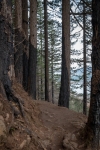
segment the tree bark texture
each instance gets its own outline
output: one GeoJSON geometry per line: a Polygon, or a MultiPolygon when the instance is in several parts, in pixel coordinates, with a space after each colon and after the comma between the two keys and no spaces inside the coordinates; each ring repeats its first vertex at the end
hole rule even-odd
{"type": "Polygon", "coordinates": [[[87,138],[90,139],[88,138],[92,137],[91,145],[93,150],[99,150],[100,146],[99,148],[100,129],[100,1],[98,0],[93,0],[92,3],[92,21],[93,31],[92,48],[92,71],[91,88],[91,98],[89,114],[88,121],[86,126],[87,138]],[[90,135],[89,136],[89,132],[87,132],[87,130],[90,131],[90,135]]]}
{"type": "Polygon", "coordinates": [[[23,45],[24,37],[22,29],[22,1],[20,0],[15,0],[15,53],[14,58],[15,72],[15,76],[18,81],[18,82],[22,84],[23,80],[23,51],[24,47],[23,45]]]}
{"type": "Polygon", "coordinates": [[[45,42],[45,100],[48,101],[49,101],[49,69],[48,56],[48,31],[47,18],[47,0],[44,0],[44,28],[45,42]]]}
{"type": "MultiPolygon", "coordinates": [[[[10,81],[8,73],[10,65],[10,57],[12,53],[13,49],[12,40],[12,21],[11,6],[11,0],[1,0],[0,3],[0,84],[1,84],[5,87],[6,85],[10,87],[11,87],[11,81],[10,81]]],[[[1,88],[0,91],[1,93],[1,88]]]]}
{"type": "Polygon", "coordinates": [[[53,64],[54,60],[54,44],[53,33],[52,31],[51,38],[51,47],[52,45],[51,52],[51,80],[52,80],[51,84],[52,94],[51,93],[52,100],[53,105],[54,103],[54,62],[53,64]]]}
{"type": "MultiPolygon", "coordinates": [[[[41,49],[40,54],[41,52],[40,56],[41,54],[41,61],[40,59],[41,64],[40,73],[41,73],[40,80],[41,80],[40,85],[40,99],[43,100],[44,98],[44,80],[43,76],[44,72],[43,67],[43,40],[41,35],[41,40],[40,41],[41,45],[41,49]]],[[[40,33],[42,36],[42,30],[40,28],[40,33]]]]}
{"type": "Polygon", "coordinates": [[[65,107],[69,107],[69,103],[70,91],[70,1],[68,0],[63,0],[62,3],[62,65],[61,80],[61,84],[59,98],[58,105],[61,106],[65,107]]]}
{"type": "Polygon", "coordinates": [[[84,67],[83,74],[83,114],[85,114],[86,116],[87,112],[87,68],[86,61],[87,63],[86,56],[86,19],[85,8],[85,4],[83,0],[83,56],[84,62],[83,63],[84,67]]]}
{"type": "Polygon", "coordinates": [[[29,53],[28,42],[28,1],[26,0],[22,0],[22,26],[24,34],[24,39],[23,44],[24,48],[23,55],[23,86],[26,91],[27,91],[28,81],[28,57],[29,53]]]}
{"type": "Polygon", "coordinates": [[[24,31],[25,37],[28,41],[28,1],[26,0],[22,0],[22,27],[24,31]]]}
{"type": "Polygon", "coordinates": [[[36,74],[37,58],[37,0],[30,0],[30,33],[29,48],[29,70],[28,74],[29,72],[28,77],[28,91],[32,98],[35,99],[36,99],[36,74]]]}

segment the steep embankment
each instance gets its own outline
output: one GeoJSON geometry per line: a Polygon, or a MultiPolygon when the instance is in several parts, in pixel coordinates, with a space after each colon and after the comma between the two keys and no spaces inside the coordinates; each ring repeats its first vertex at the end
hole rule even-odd
{"type": "Polygon", "coordinates": [[[12,101],[8,102],[8,100],[1,95],[0,96],[0,150],[65,150],[63,149],[70,150],[79,150],[84,149],[82,143],[79,138],[79,129],[84,127],[86,121],[86,117],[83,115],[67,109],[68,108],[59,107],[50,103],[41,101],[33,101],[28,95],[16,81],[14,81],[13,87],[13,91],[16,96],[19,100],[19,103],[17,103],[12,101]]]}

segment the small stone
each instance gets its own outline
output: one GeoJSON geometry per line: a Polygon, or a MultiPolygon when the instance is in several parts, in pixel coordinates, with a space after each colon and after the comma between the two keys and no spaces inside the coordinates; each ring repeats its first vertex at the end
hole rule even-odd
{"type": "Polygon", "coordinates": [[[27,140],[24,140],[20,145],[21,146],[18,148],[22,149],[25,145],[26,147],[27,140]]]}
{"type": "Polygon", "coordinates": [[[9,117],[9,114],[7,112],[5,120],[8,121],[9,117]]]}
{"type": "Polygon", "coordinates": [[[53,118],[53,116],[51,115],[48,117],[53,118]]]}
{"type": "Polygon", "coordinates": [[[74,142],[71,142],[72,146],[75,148],[79,147],[78,146],[78,144],[74,142]]]}
{"type": "Polygon", "coordinates": [[[0,121],[1,119],[4,123],[4,119],[2,115],[0,115],[0,121]]]}
{"type": "Polygon", "coordinates": [[[44,140],[43,143],[46,147],[49,145],[50,145],[50,140],[44,140]]]}
{"type": "Polygon", "coordinates": [[[67,133],[64,137],[66,140],[66,137],[69,141],[71,138],[71,133],[67,133]]]}
{"type": "Polygon", "coordinates": [[[27,136],[27,145],[29,145],[31,140],[30,136],[28,134],[27,136]]]}
{"type": "Polygon", "coordinates": [[[74,141],[78,140],[77,139],[75,135],[76,134],[72,134],[71,140],[74,141]]]}
{"type": "Polygon", "coordinates": [[[63,140],[63,145],[66,149],[68,147],[69,143],[69,142],[67,138],[63,140]]]}

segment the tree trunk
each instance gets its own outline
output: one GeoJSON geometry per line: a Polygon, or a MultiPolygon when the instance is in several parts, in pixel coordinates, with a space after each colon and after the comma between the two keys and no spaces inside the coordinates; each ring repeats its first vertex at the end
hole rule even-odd
{"type": "Polygon", "coordinates": [[[54,70],[53,65],[53,53],[52,56],[52,64],[51,68],[52,76],[51,74],[52,78],[52,102],[54,105],[54,72],[53,68],[54,70]]]}
{"type": "Polygon", "coordinates": [[[59,106],[68,107],[69,109],[69,105],[70,89],[70,1],[68,0],[63,0],[62,3],[62,65],[61,80],[61,84],[59,98],[58,104],[59,106]]]}
{"type": "MultiPolygon", "coordinates": [[[[11,81],[10,81],[8,73],[10,65],[10,57],[12,53],[13,49],[12,40],[12,19],[11,15],[12,17],[11,10],[11,0],[1,0],[0,3],[0,88],[3,85],[5,87],[6,85],[10,87],[8,88],[11,88],[11,81]]],[[[5,94],[3,93],[2,93],[1,89],[0,89],[0,93],[5,94]]]]}
{"type": "Polygon", "coordinates": [[[98,0],[93,0],[92,3],[92,19],[93,31],[92,48],[92,72],[91,89],[91,97],[90,108],[89,112],[88,121],[86,127],[86,131],[88,141],[90,138],[90,140],[92,139],[91,143],[92,147],[93,150],[99,150],[100,147],[99,146],[100,123],[100,1],[98,0]]]}
{"type": "Polygon", "coordinates": [[[23,56],[23,86],[26,91],[27,91],[28,81],[28,55],[29,51],[28,46],[28,4],[27,0],[22,0],[22,24],[24,35],[24,39],[23,43],[24,47],[23,56]]]}
{"type": "Polygon", "coordinates": [[[40,95],[42,101],[44,98],[43,92],[44,94],[43,87],[44,87],[43,80],[43,44],[42,33],[42,29],[40,29],[40,34],[41,35],[40,39],[41,37],[40,41],[41,45],[41,49],[40,54],[41,52],[40,56],[41,54],[41,61],[40,59],[41,65],[40,71],[41,75],[40,78],[41,82],[40,87],[41,85],[40,92],[41,97],[40,95]]]}
{"type": "Polygon", "coordinates": [[[15,72],[15,76],[18,81],[18,82],[22,84],[23,80],[23,48],[24,50],[23,44],[24,36],[22,30],[22,1],[20,0],[15,0],[15,54],[14,58],[15,72]]]}
{"type": "Polygon", "coordinates": [[[83,0],[83,56],[84,54],[83,59],[84,59],[83,62],[84,60],[83,64],[84,68],[83,73],[83,114],[85,114],[86,116],[87,112],[87,74],[86,76],[87,72],[86,66],[87,68],[86,63],[86,34],[85,30],[86,32],[86,27],[85,26],[86,22],[85,15],[86,17],[85,10],[85,4],[83,0]]]}
{"type": "Polygon", "coordinates": [[[32,98],[35,99],[36,99],[36,73],[37,57],[37,0],[30,0],[30,33],[29,48],[29,67],[28,82],[28,91],[32,98]]]}
{"type": "MultiPolygon", "coordinates": [[[[53,36],[54,34],[55,33],[51,32],[51,82],[52,80],[51,85],[52,93],[51,95],[52,99],[51,97],[52,100],[53,105],[54,103],[54,40],[53,36]]],[[[53,29],[54,28],[50,29],[53,30],[53,29]]],[[[53,27],[53,24],[52,25],[53,27]]]]}
{"type": "Polygon", "coordinates": [[[47,0],[44,0],[44,28],[45,42],[45,100],[48,101],[49,101],[49,71],[48,58],[48,31],[47,18],[47,0]]]}

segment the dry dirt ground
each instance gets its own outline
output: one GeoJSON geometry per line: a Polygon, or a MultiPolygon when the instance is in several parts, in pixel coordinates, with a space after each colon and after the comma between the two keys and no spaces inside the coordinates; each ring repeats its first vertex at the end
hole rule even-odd
{"type": "Polygon", "coordinates": [[[9,101],[1,95],[0,96],[0,150],[85,150],[84,145],[84,141],[82,141],[82,137],[80,135],[80,131],[84,128],[86,121],[87,117],[83,115],[67,109],[68,108],[59,107],[56,105],[43,101],[38,101],[32,100],[19,84],[15,81],[14,82],[13,87],[13,91],[18,99],[19,99],[19,103],[16,103],[12,101],[9,101]]]}

